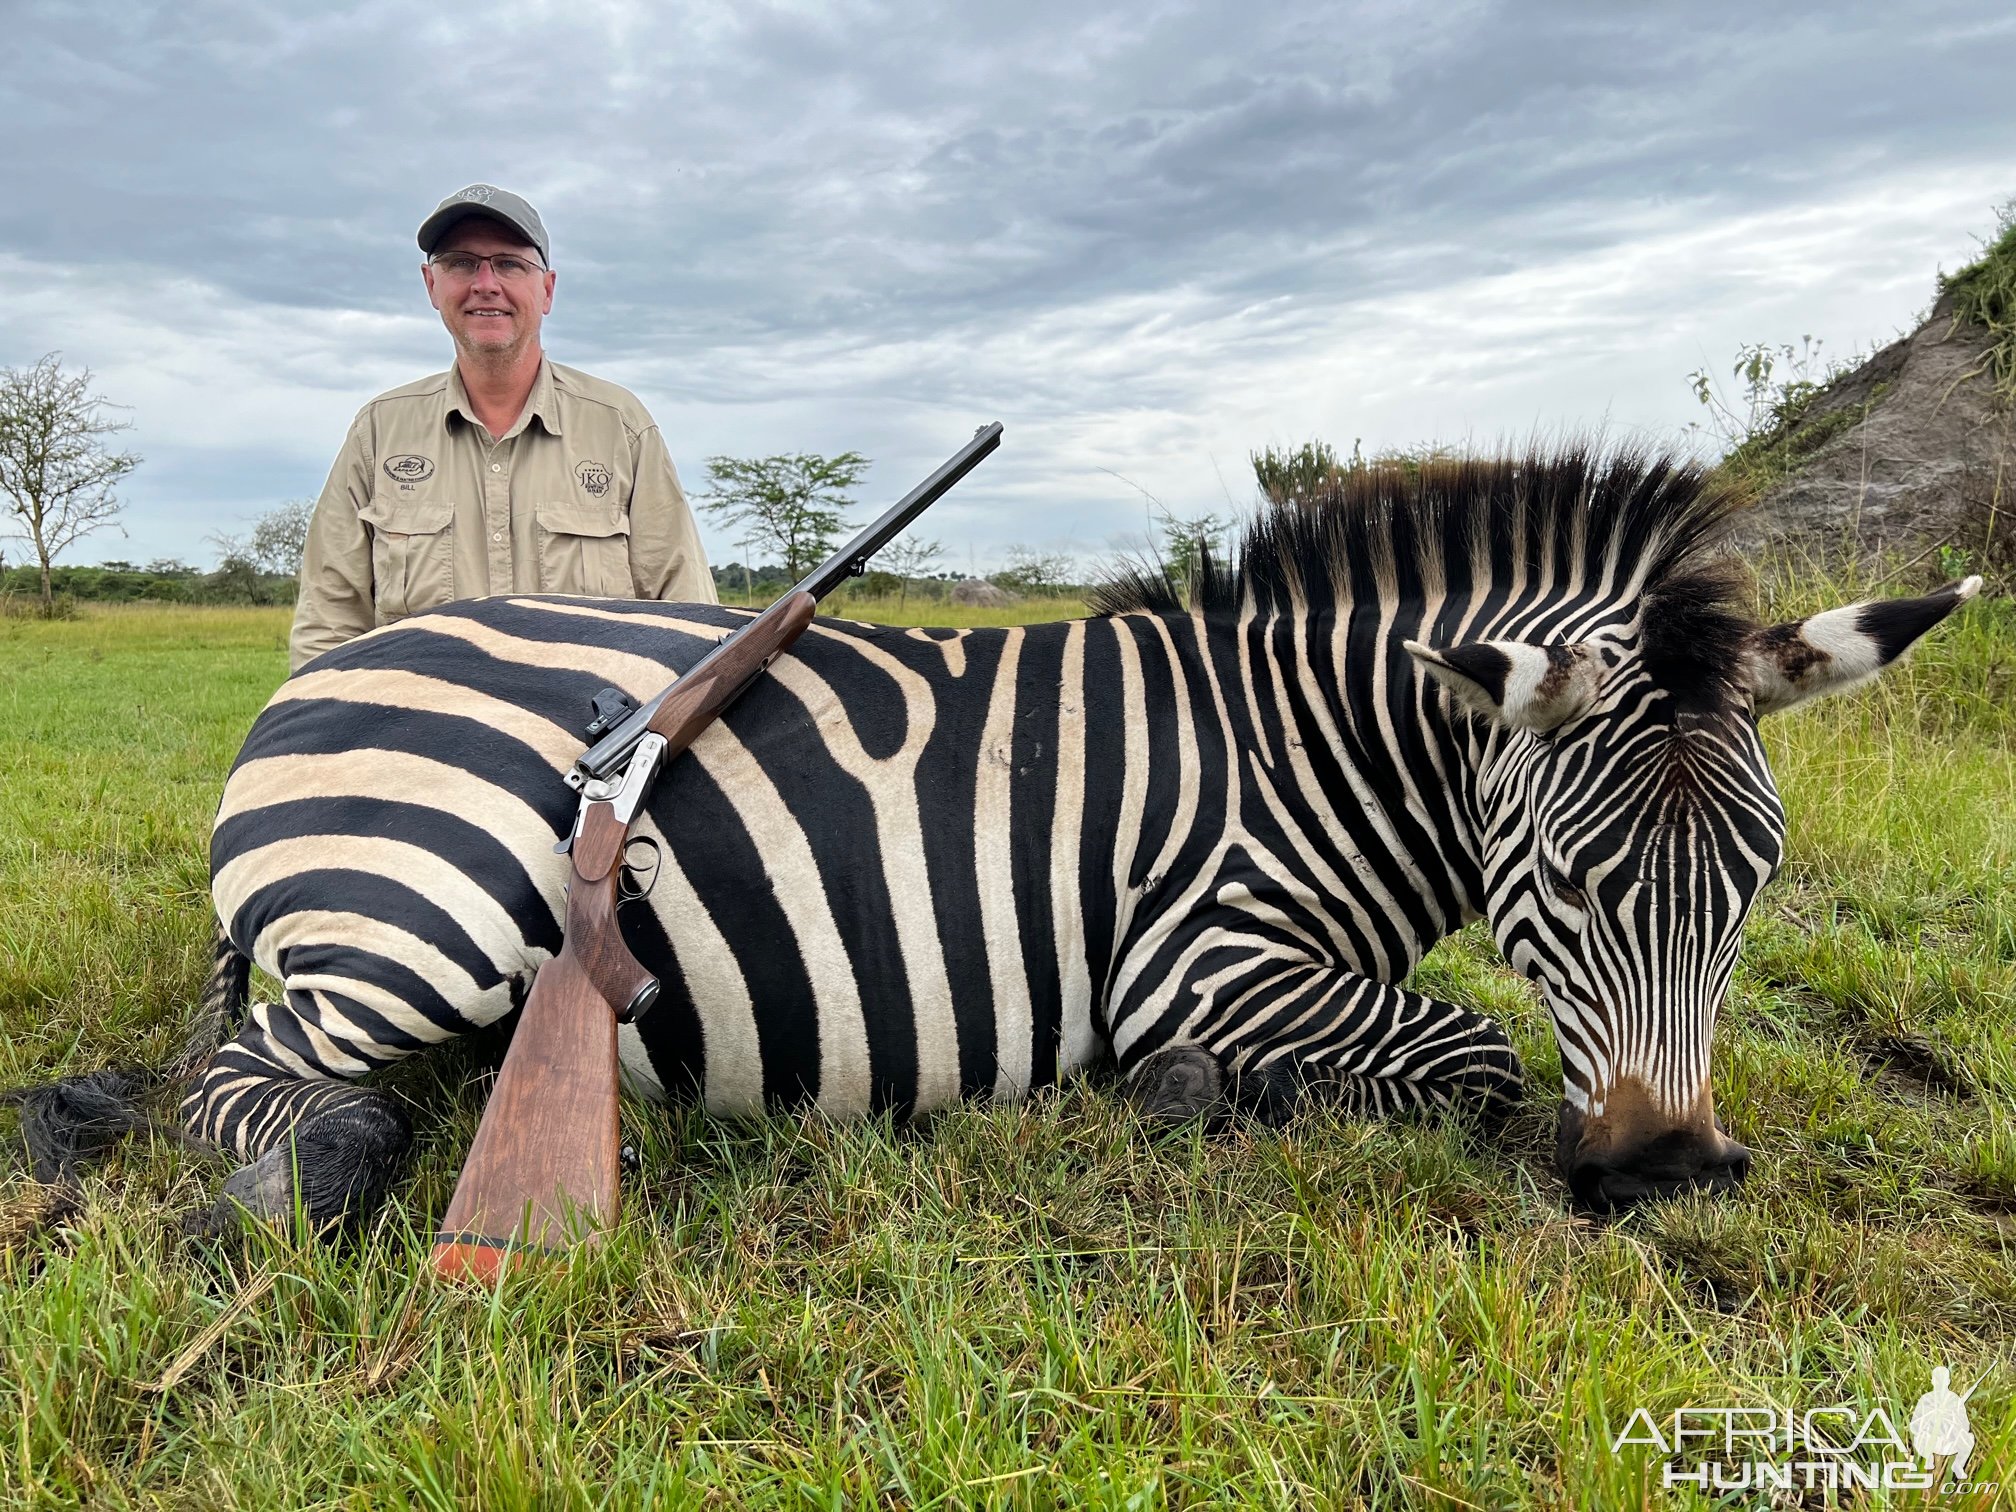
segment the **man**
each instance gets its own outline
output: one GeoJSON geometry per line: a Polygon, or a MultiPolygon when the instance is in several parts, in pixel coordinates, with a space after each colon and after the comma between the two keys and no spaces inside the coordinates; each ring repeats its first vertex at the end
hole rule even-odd
{"type": "Polygon", "coordinates": [[[537,212],[519,195],[477,183],[445,199],[419,228],[425,286],[457,348],[451,369],[381,395],[360,410],[317,504],[308,535],[291,643],[292,669],[363,631],[469,596],[538,592],[714,602],[717,596],[693,520],[662,437],[641,403],[626,390],[546,359],[539,334],[555,288],[547,233],[537,212]]]}

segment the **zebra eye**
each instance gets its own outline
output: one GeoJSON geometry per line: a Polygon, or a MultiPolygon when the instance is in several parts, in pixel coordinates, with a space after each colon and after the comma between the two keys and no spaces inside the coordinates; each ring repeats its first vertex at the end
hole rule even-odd
{"type": "Polygon", "coordinates": [[[1586,895],[1578,888],[1555,866],[1543,859],[1540,864],[1541,877],[1548,890],[1559,900],[1573,907],[1586,911],[1588,904],[1586,895]]]}

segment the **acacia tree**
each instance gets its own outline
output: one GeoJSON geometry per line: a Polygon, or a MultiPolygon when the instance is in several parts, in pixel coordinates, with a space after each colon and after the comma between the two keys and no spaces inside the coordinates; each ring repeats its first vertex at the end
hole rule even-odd
{"type": "Polygon", "coordinates": [[[209,538],[224,558],[242,558],[261,574],[293,576],[299,573],[316,501],[305,499],[284,501],[259,517],[248,537],[218,532],[209,538]]]}
{"type": "Polygon", "coordinates": [[[106,420],[99,411],[108,402],[90,393],[91,371],[65,375],[57,353],[49,353],[29,368],[0,368],[0,492],[8,512],[20,521],[7,534],[28,542],[40,566],[42,611],[53,614],[51,562],[80,537],[113,525],[120,506],[114,492],[116,484],[141,462],[137,454],[108,451],[104,438],[129,428],[131,422],[106,420]]]}
{"type": "Polygon", "coordinates": [[[935,539],[928,541],[905,537],[885,548],[876,558],[887,570],[897,575],[903,584],[899,598],[899,610],[907,601],[907,591],[912,579],[923,576],[943,555],[943,543],[935,539]]]}
{"type": "Polygon", "coordinates": [[[1341,463],[1333,447],[1320,440],[1313,440],[1293,449],[1269,446],[1263,451],[1248,454],[1263,498],[1276,505],[1309,500],[1322,488],[1335,480],[1346,464],[1341,463]]]}
{"type": "Polygon", "coordinates": [[[1185,596],[1194,594],[1203,563],[1208,553],[1222,567],[1228,557],[1223,544],[1231,523],[1210,512],[1182,519],[1164,511],[1161,517],[1165,571],[1185,596]]]}
{"type": "Polygon", "coordinates": [[[1008,592],[1022,596],[1059,596],[1068,587],[1074,571],[1074,560],[1067,554],[1042,553],[1025,546],[1017,545],[1008,548],[1006,566],[989,575],[988,581],[1008,592]]]}
{"type": "Polygon", "coordinates": [[[722,526],[742,527],[744,534],[781,555],[789,578],[799,579],[836,547],[836,538],[847,525],[843,512],[853,504],[851,493],[871,464],[863,455],[850,450],[833,457],[798,453],[748,459],[720,456],[707,458],[711,488],[699,501],[704,512],[722,526]]]}
{"type": "Polygon", "coordinates": [[[277,575],[295,575],[299,572],[315,507],[315,500],[295,499],[282,502],[256,520],[251,536],[249,557],[261,572],[277,575]]]}

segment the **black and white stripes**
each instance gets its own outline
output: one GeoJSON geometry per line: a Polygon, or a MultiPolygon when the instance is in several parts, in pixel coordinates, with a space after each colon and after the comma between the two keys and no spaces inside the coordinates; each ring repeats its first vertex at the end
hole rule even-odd
{"type": "MultiPolygon", "coordinates": [[[[1761,642],[1700,558],[1727,508],[1694,474],[1662,462],[1566,455],[1346,479],[1336,497],[1260,520],[1236,568],[1211,567],[1192,606],[1145,580],[1115,586],[1092,619],[1011,629],[902,630],[823,619],[660,780],[644,825],[664,859],[649,901],[624,911],[630,946],[665,982],[660,1004],[620,1045],[636,1088],[694,1093],[724,1115],[809,1105],[835,1116],[926,1111],[968,1096],[1016,1097],[1112,1053],[1148,1108],[1190,1114],[1228,1100],[1279,1113],[1306,1087],[1371,1112],[1510,1098],[1520,1067],[1495,1024],[1400,986],[1436,938],[1487,913],[1511,962],[1541,982],[1555,1014],[1574,1116],[1597,1122],[1618,1090],[1663,1131],[1701,1123],[1709,1037],[1745,911],[1776,862],[1783,823],[1748,708],[1761,642]]],[[[256,724],[226,786],[212,847],[216,904],[229,938],[285,984],[283,1001],[261,1005],[188,1096],[191,1125],[252,1158],[370,1069],[505,1015],[558,944],[571,764],[594,691],[609,684],[648,698],[737,621],[728,609],[501,597],[457,605],[340,646],[288,682],[256,724]]]]}

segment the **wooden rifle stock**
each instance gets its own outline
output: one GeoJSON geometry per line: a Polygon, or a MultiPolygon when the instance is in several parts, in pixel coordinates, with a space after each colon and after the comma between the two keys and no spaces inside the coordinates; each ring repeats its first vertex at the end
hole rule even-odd
{"type": "Polygon", "coordinates": [[[433,1249],[433,1267],[443,1278],[490,1282],[524,1255],[563,1253],[571,1242],[596,1243],[618,1215],[619,1171],[617,1024],[647,1010],[658,984],[626,947],[618,923],[619,888],[629,831],[660,760],[682,753],[774,658],[792,645],[816,613],[816,598],[798,590],[781,599],[711,652],[673,685],[650,718],[649,733],[662,738],[626,807],[623,794],[585,795],[570,848],[572,863],[561,952],[539,969],[433,1249]]]}
{"type": "Polygon", "coordinates": [[[775,603],[718,645],[660,695],[608,729],[597,699],[599,738],[565,778],[584,795],[569,848],[572,864],[561,953],[540,968],[433,1249],[433,1265],[442,1277],[492,1281],[521,1256],[562,1253],[573,1239],[596,1242],[617,1217],[619,1179],[617,1026],[649,1009],[659,985],[626,948],[617,922],[624,854],[633,822],[662,762],[680,755],[811,622],[820,598],[846,577],[864,572],[869,559],[999,445],[1002,426],[989,424],[891,509],[775,603]]]}

